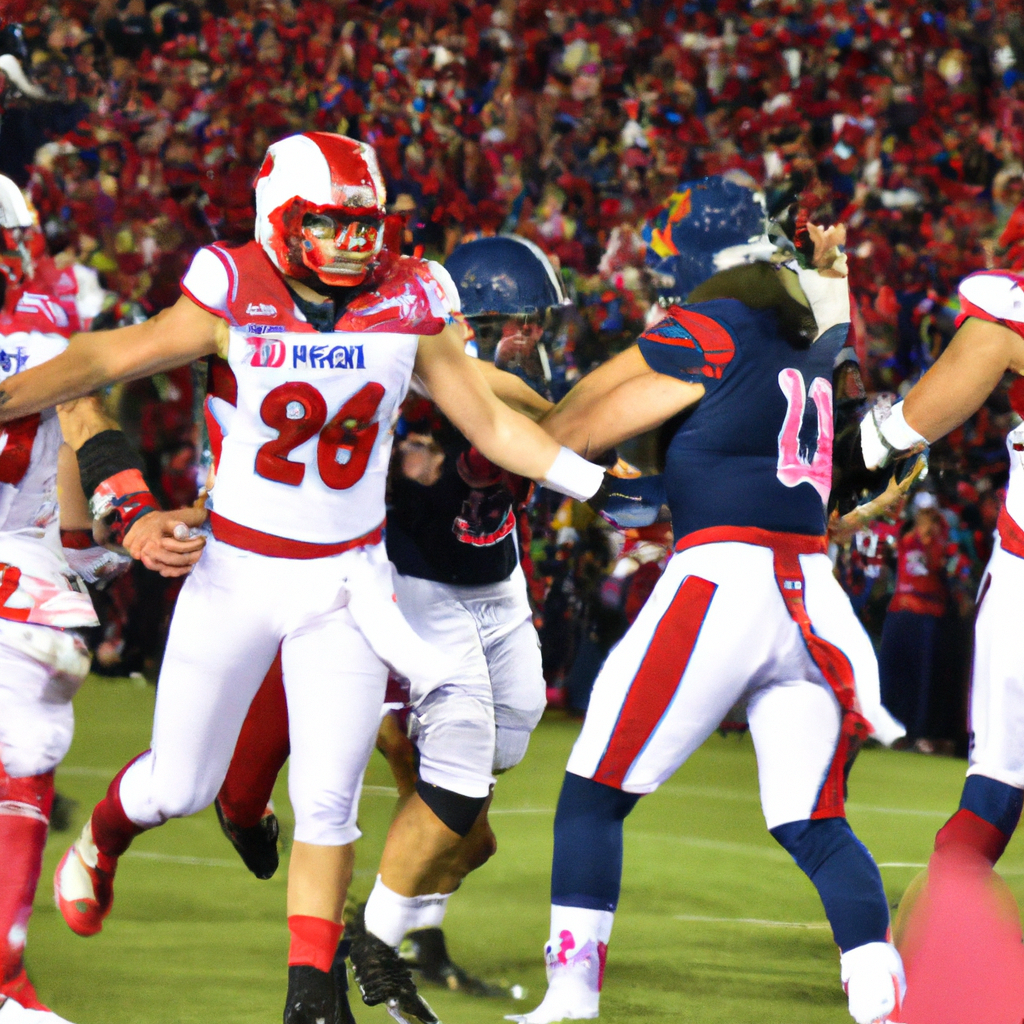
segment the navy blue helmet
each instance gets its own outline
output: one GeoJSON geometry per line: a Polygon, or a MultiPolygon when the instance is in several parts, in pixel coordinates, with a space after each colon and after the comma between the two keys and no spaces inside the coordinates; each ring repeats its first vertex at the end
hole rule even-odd
{"type": "Polygon", "coordinates": [[[536,245],[521,237],[509,235],[476,239],[459,245],[446,260],[445,267],[452,277],[460,294],[463,313],[468,317],[527,315],[536,314],[568,303],[559,278],[547,256],[536,245]]]}
{"type": "Polygon", "coordinates": [[[680,184],[669,199],[644,226],[643,237],[647,244],[646,263],[652,272],[659,295],[665,301],[684,302],[692,290],[719,271],[741,264],[769,260],[778,250],[774,239],[769,236],[769,225],[762,197],[750,189],[722,176],[713,176],[680,184]]]}

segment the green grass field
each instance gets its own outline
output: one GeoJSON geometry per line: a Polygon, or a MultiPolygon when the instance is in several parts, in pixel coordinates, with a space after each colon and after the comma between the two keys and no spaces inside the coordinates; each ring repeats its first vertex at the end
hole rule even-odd
{"type": "MultiPolygon", "coordinates": [[[[838,979],[838,958],[813,887],[765,831],[756,791],[756,770],[750,738],[714,737],[658,793],[644,799],[627,822],[624,884],[609,955],[601,1020],[797,1024],[849,1021],[838,979]]],[[[154,693],[149,685],[89,679],[77,699],[77,738],[57,777],[60,791],[78,802],[71,833],[50,836],[26,957],[42,999],[77,1024],[251,1024],[282,1019],[287,943],[284,866],[270,882],[249,876],[219,830],[212,809],[141,836],[121,863],[115,907],[101,935],[82,940],[67,930],[52,903],[52,873],[57,861],[118,768],[148,743],[154,693]]],[[[445,927],[454,957],[484,977],[520,983],[528,989],[526,1001],[481,1000],[427,987],[423,991],[446,1024],[496,1024],[504,1014],[534,1007],[545,989],[541,952],[547,931],[552,816],[563,768],[579,725],[551,715],[538,727],[526,762],[499,782],[492,814],[500,853],[469,879],[451,903],[445,927]]],[[[965,765],[959,761],[871,749],[862,754],[852,775],[850,821],[880,863],[890,901],[894,905],[929,854],[935,830],[956,806],[965,765]]],[[[364,792],[354,894],[363,899],[370,890],[394,800],[386,763],[375,753],[364,792]]],[[[1024,895],[1024,843],[1014,841],[1000,865],[1019,901],[1024,895]]],[[[283,778],[274,797],[284,831],[291,833],[290,811],[283,778]]],[[[390,1022],[383,1008],[365,1008],[357,998],[352,1001],[359,1022],[390,1022]]]]}

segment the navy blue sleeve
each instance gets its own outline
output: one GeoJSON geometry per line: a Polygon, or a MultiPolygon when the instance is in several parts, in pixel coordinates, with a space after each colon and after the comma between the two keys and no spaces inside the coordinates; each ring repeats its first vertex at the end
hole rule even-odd
{"type": "Polygon", "coordinates": [[[648,366],[656,372],[709,387],[721,380],[724,372],[736,354],[736,345],[730,330],[720,321],[691,309],[672,306],[664,318],[644,331],[638,341],[641,353],[648,366]]]}

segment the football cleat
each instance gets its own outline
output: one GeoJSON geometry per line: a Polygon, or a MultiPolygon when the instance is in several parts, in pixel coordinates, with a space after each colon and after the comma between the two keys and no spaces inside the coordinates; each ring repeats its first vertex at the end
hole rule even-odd
{"type": "Polygon", "coordinates": [[[598,1017],[600,995],[607,952],[607,944],[590,939],[575,953],[571,952],[574,946],[572,933],[562,932],[561,948],[556,951],[550,942],[544,946],[548,989],[540,1005],[528,1014],[508,1015],[504,1019],[524,1024],[551,1024],[564,1020],[594,1019],[598,1017]]]}
{"type": "Polygon", "coordinates": [[[0,1005],[0,1024],[71,1024],[66,1019],[47,1009],[36,1009],[28,1008],[12,997],[8,996],[0,1005]]]}
{"type": "Polygon", "coordinates": [[[901,1004],[906,993],[906,982],[902,960],[894,945],[888,942],[870,942],[841,954],[841,980],[847,995],[850,1014],[858,1024],[885,1024],[892,1016],[899,1017],[901,1004]]]}
{"type": "Polygon", "coordinates": [[[426,981],[452,990],[483,997],[502,998],[509,994],[500,986],[492,985],[472,976],[452,961],[447,951],[444,933],[439,926],[411,931],[405,936],[399,948],[400,957],[426,981]]]}
{"type": "Polygon", "coordinates": [[[65,921],[73,932],[81,936],[90,936],[98,933],[113,904],[113,881],[118,858],[107,857],[98,850],[93,840],[90,820],[84,827],[80,837],[66,852],[57,867],[54,879],[55,902],[65,921]]]}
{"type": "Polygon", "coordinates": [[[338,1003],[333,973],[322,971],[310,965],[290,965],[288,971],[288,988],[283,1019],[284,1024],[339,1024],[338,1003]]]}
{"type": "Polygon", "coordinates": [[[411,1024],[415,1020],[424,1024],[439,1024],[439,1019],[418,993],[409,967],[393,947],[368,932],[353,936],[350,956],[355,978],[365,1003],[371,1007],[382,1003],[399,1024],[411,1024]]]}
{"type": "Polygon", "coordinates": [[[245,865],[256,878],[263,880],[270,879],[275,873],[279,865],[278,839],[279,835],[279,822],[272,810],[268,807],[260,821],[254,826],[244,827],[236,825],[227,818],[218,797],[214,803],[217,816],[223,833],[235,848],[245,865]]]}

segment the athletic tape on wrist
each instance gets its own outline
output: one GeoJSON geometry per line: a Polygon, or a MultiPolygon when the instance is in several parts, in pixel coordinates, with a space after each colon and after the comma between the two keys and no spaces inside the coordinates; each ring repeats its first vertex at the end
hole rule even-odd
{"type": "Polygon", "coordinates": [[[906,422],[903,410],[904,405],[902,401],[893,406],[889,417],[881,424],[879,431],[884,440],[897,451],[903,451],[919,445],[927,445],[927,440],[906,422]]]}
{"type": "Polygon", "coordinates": [[[110,540],[117,544],[123,544],[125,535],[136,520],[160,507],[143,478],[141,458],[120,430],[110,429],[99,433],[88,439],[76,452],[83,489],[89,500],[90,510],[94,518],[109,521],[110,540]]]}
{"type": "Polygon", "coordinates": [[[595,494],[604,481],[604,468],[588,461],[566,447],[561,447],[557,456],[541,482],[544,486],[580,501],[585,501],[595,494]]]}

